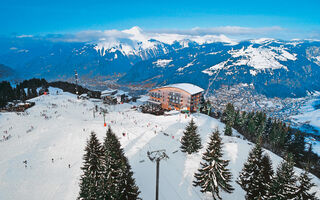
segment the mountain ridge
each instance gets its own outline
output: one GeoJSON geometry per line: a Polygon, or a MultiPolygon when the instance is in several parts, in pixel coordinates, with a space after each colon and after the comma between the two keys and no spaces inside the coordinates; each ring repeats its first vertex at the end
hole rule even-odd
{"type": "Polygon", "coordinates": [[[291,40],[287,41],[268,38],[263,38],[236,42],[222,35],[218,36],[210,35],[191,35],[156,33],[148,33],[137,27],[121,31],[109,31],[101,32],[98,38],[93,38],[89,41],[65,38],[57,36],[39,37],[16,37],[9,39],[0,38],[0,63],[11,67],[20,77],[27,78],[37,77],[52,80],[71,79],[76,69],[80,76],[92,79],[98,76],[109,76],[116,73],[124,75],[117,83],[122,84],[150,82],[154,85],[161,85],[182,82],[188,82],[196,84],[207,90],[209,94],[223,85],[229,85],[242,83],[253,84],[258,92],[268,96],[291,97],[305,96],[308,91],[320,90],[318,81],[320,66],[320,42],[311,40],[291,40]]]}

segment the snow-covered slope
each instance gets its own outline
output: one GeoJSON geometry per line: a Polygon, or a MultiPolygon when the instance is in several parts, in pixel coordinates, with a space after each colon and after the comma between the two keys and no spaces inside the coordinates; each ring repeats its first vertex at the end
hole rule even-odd
{"type": "MultiPolygon", "coordinates": [[[[106,129],[103,125],[103,116],[96,113],[94,119],[93,110],[95,105],[105,107],[99,102],[94,102],[86,100],[78,100],[74,95],[67,93],[56,94],[55,90],[50,88],[52,94],[35,98],[36,105],[21,115],[14,113],[0,113],[0,135],[12,135],[9,140],[0,142],[0,199],[13,200],[20,199],[45,200],[67,200],[76,199],[79,191],[79,178],[81,174],[82,159],[85,145],[91,131],[95,131],[101,141],[105,135],[106,129]],[[27,168],[22,162],[27,159],[27,168]]],[[[203,144],[207,143],[210,134],[217,126],[222,133],[224,125],[217,120],[201,114],[194,114],[190,117],[178,114],[170,116],[155,116],[138,112],[132,109],[130,104],[107,106],[109,112],[106,116],[107,125],[110,125],[119,138],[132,167],[137,184],[141,191],[141,197],[146,200],[153,199],[155,195],[155,164],[150,161],[147,156],[147,151],[166,149],[169,159],[160,163],[160,199],[174,199],[189,200],[212,199],[210,194],[202,194],[199,189],[192,187],[193,175],[199,166],[201,155],[205,147],[199,153],[190,156],[180,152],[172,153],[179,149],[182,132],[192,116],[199,128],[203,144]],[[126,133],[125,137],[121,133],[126,133]]],[[[222,194],[223,199],[244,199],[244,192],[234,181],[242,168],[252,144],[240,138],[222,136],[224,144],[224,157],[230,160],[229,167],[233,174],[233,185],[236,190],[231,194],[222,194]]],[[[265,151],[271,156],[274,166],[280,163],[282,159],[271,152],[265,151]]],[[[313,181],[317,185],[314,189],[320,197],[320,180],[313,176],[313,181]]],[[[295,169],[297,173],[301,173],[301,169],[295,169]]]]}
{"type": "MultiPolygon", "coordinates": [[[[290,115],[290,120],[291,120],[296,124],[297,128],[299,128],[303,131],[308,132],[312,132],[317,135],[319,135],[320,131],[320,92],[316,92],[313,94],[313,98],[305,103],[305,105],[301,107],[298,111],[299,114],[291,116],[290,115]]],[[[320,156],[320,142],[312,137],[308,137],[310,138],[306,138],[306,142],[312,144],[312,150],[320,156]]]]}
{"type": "Polygon", "coordinates": [[[253,68],[250,72],[253,76],[260,72],[265,71],[265,69],[279,69],[284,68],[282,69],[288,70],[289,69],[278,61],[296,60],[296,54],[292,54],[288,52],[286,48],[282,47],[276,47],[268,46],[270,47],[263,46],[257,47],[259,48],[255,48],[251,45],[247,47],[243,47],[240,49],[227,51],[232,57],[226,61],[217,64],[207,69],[203,70],[203,73],[206,73],[212,76],[216,70],[223,69],[223,68],[227,69],[233,66],[239,66],[246,65],[253,68]]]}

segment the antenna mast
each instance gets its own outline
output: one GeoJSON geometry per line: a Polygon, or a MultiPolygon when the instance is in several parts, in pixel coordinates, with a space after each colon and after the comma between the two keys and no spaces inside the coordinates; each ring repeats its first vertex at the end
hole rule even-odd
{"type": "Polygon", "coordinates": [[[76,70],[75,71],[75,78],[76,84],[75,91],[77,96],[78,96],[78,92],[79,94],[78,89],[78,74],[76,70]]]}

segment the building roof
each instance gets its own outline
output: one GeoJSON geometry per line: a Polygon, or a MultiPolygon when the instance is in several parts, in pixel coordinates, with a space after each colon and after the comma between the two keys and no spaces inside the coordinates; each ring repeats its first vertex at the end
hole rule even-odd
{"type": "Polygon", "coordinates": [[[149,100],[150,97],[146,95],[141,95],[140,98],[137,99],[137,101],[141,102],[145,102],[149,100]]]}
{"type": "Polygon", "coordinates": [[[111,94],[101,94],[100,98],[101,96],[101,98],[105,97],[109,96],[107,97],[115,96],[111,94]]]}
{"type": "Polygon", "coordinates": [[[102,94],[110,94],[118,91],[116,90],[105,90],[100,93],[102,94]]]}
{"type": "Polygon", "coordinates": [[[152,104],[160,105],[161,103],[156,101],[150,100],[150,99],[146,101],[152,104]]]}
{"type": "Polygon", "coordinates": [[[123,95],[128,95],[128,92],[125,92],[121,90],[118,90],[116,94],[115,95],[115,96],[119,96],[120,94],[120,96],[123,95]]]}
{"type": "Polygon", "coordinates": [[[84,93],[79,96],[80,97],[88,97],[88,94],[84,93]]]}
{"type": "Polygon", "coordinates": [[[188,83],[177,83],[179,84],[174,84],[163,86],[164,87],[171,87],[181,89],[191,94],[192,95],[199,93],[204,91],[205,90],[195,85],[188,83]]]}

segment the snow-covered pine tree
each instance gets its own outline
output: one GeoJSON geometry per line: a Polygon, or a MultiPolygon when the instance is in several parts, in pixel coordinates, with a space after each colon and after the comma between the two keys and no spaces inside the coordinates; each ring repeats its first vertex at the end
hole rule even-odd
{"type": "Polygon", "coordinates": [[[235,118],[235,110],[233,104],[229,103],[226,106],[226,107],[223,113],[221,118],[222,122],[230,124],[231,127],[233,127],[235,118]]]}
{"type": "Polygon", "coordinates": [[[270,158],[268,154],[264,154],[261,161],[261,172],[263,179],[263,183],[265,187],[264,186],[265,193],[264,191],[262,198],[260,199],[268,199],[268,198],[270,195],[271,189],[271,185],[274,172],[272,167],[272,163],[270,158]]]}
{"type": "Polygon", "coordinates": [[[267,188],[268,188],[265,182],[262,171],[263,171],[262,162],[262,149],[259,143],[255,145],[255,146],[249,153],[248,159],[247,160],[236,182],[242,187],[242,189],[246,191],[246,199],[264,199],[266,196],[268,192],[267,193],[267,188]]]}
{"type": "Polygon", "coordinates": [[[224,135],[228,136],[232,136],[232,128],[229,123],[226,123],[224,133],[224,135]]]}
{"type": "Polygon", "coordinates": [[[271,132],[272,126],[272,118],[269,117],[266,121],[265,123],[265,127],[263,133],[263,135],[264,139],[268,139],[269,141],[269,136],[271,132]]]}
{"type": "Polygon", "coordinates": [[[313,179],[309,176],[309,175],[306,169],[303,173],[301,173],[298,179],[299,183],[298,190],[296,194],[296,198],[300,200],[315,200],[317,199],[315,196],[315,191],[314,193],[310,193],[310,189],[316,185],[310,181],[313,179]]]}
{"type": "Polygon", "coordinates": [[[260,137],[263,133],[265,128],[266,114],[265,114],[262,112],[257,112],[254,117],[255,122],[256,124],[255,139],[259,139],[260,137]]]}
{"type": "Polygon", "coordinates": [[[233,127],[238,130],[240,129],[242,125],[242,121],[241,117],[240,110],[236,110],[235,112],[234,119],[234,123],[233,127]]]}
{"type": "Polygon", "coordinates": [[[184,132],[184,134],[181,139],[181,147],[180,147],[182,152],[186,152],[189,154],[191,154],[197,152],[202,148],[200,135],[199,135],[197,131],[197,127],[192,118],[191,120],[186,128],[186,129],[184,132]]]}
{"type": "Polygon", "coordinates": [[[131,169],[131,167],[127,158],[125,156],[124,159],[124,167],[125,169],[123,175],[125,181],[123,185],[124,189],[123,192],[122,199],[127,200],[134,200],[141,199],[139,196],[140,192],[138,187],[135,182],[135,180],[133,177],[133,173],[131,169]]]}
{"type": "Polygon", "coordinates": [[[254,112],[251,118],[249,118],[247,129],[248,135],[248,136],[250,139],[254,139],[256,135],[256,129],[257,129],[255,120],[254,116],[254,112]]]}
{"type": "Polygon", "coordinates": [[[103,170],[103,153],[101,145],[98,140],[94,132],[91,132],[90,138],[87,143],[87,145],[85,149],[85,153],[83,158],[84,160],[84,164],[82,168],[81,169],[83,170],[83,174],[80,179],[80,191],[78,199],[81,200],[104,199],[102,197],[102,188],[99,182],[101,179],[102,174],[103,170]]]}
{"type": "Polygon", "coordinates": [[[288,152],[290,152],[292,153],[294,157],[294,161],[297,163],[302,161],[303,162],[305,158],[305,155],[303,154],[305,147],[305,137],[303,133],[299,131],[295,131],[293,135],[294,136],[290,135],[291,139],[288,146],[288,152]]]}
{"type": "Polygon", "coordinates": [[[269,199],[272,200],[283,200],[296,199],[296,195],[298,191],[297,180],[297,178],[295,174],[293,169],[294,163],[292,159],[292,156],[288,155],[290,156],[287,156],[287,160],[285,160],[279,165],[275,176],[272,182],[271,189],[271,194],[269,199]]]}
{"type": "Polygon", "coordinates": [[[104,162],[105,168],[103,181],[104,193],[104,199],[121,200],[132,200],[139,199],[138,195],[140,194],[138,186],[136,185],[133,177],[133,173],[130,166],[128,161],[124,154],[124,152],[118,139],[109,126],[107,132],[104,142],[104,162]]]}
{"type": "Polygon", "coordinates": [[[262,170],[261,172],[264,178],[265,182],[270,183],[271,183],[273,176],[274,172],[272,167],[272,163],[270,158],[268,154],[264,154],[262,158],[262,170]]]}
{"type": "Polygon", "coordinates": [[[103,176],[102,183],[104,190],[104,194],[103,194],[105,199],[116,199],[116,196],[118,196],[119,190],[117,181],[119,180],[119,174],[122,173],[120,169],[121,164],[120,163],[120,159],[121,159],[115,151],[117,144],[116,139],[115,141],[115,136],[110,127],[108,127],[104,141],[103,145],[104,155],[104,161],[105,171],[103,172],[103,176]]]}
{"type": "Polygon", "coordinates": [[[206,152],[202,155],[203,162],[200,163],[201,167],[195,175],[194,175],[196,180],[192,182],[194,186],[201,186],[201,192],[211,192],[214,200],[221,199],[219,193],[220,189],[226,192],[231,193],[234,189],[230,184],[232,177],[232,175],[227,166],[229,162],[228,160],[222,160],[222,142],[217,129],[210,137],[210,140],[207,147],[206,152]]]}

